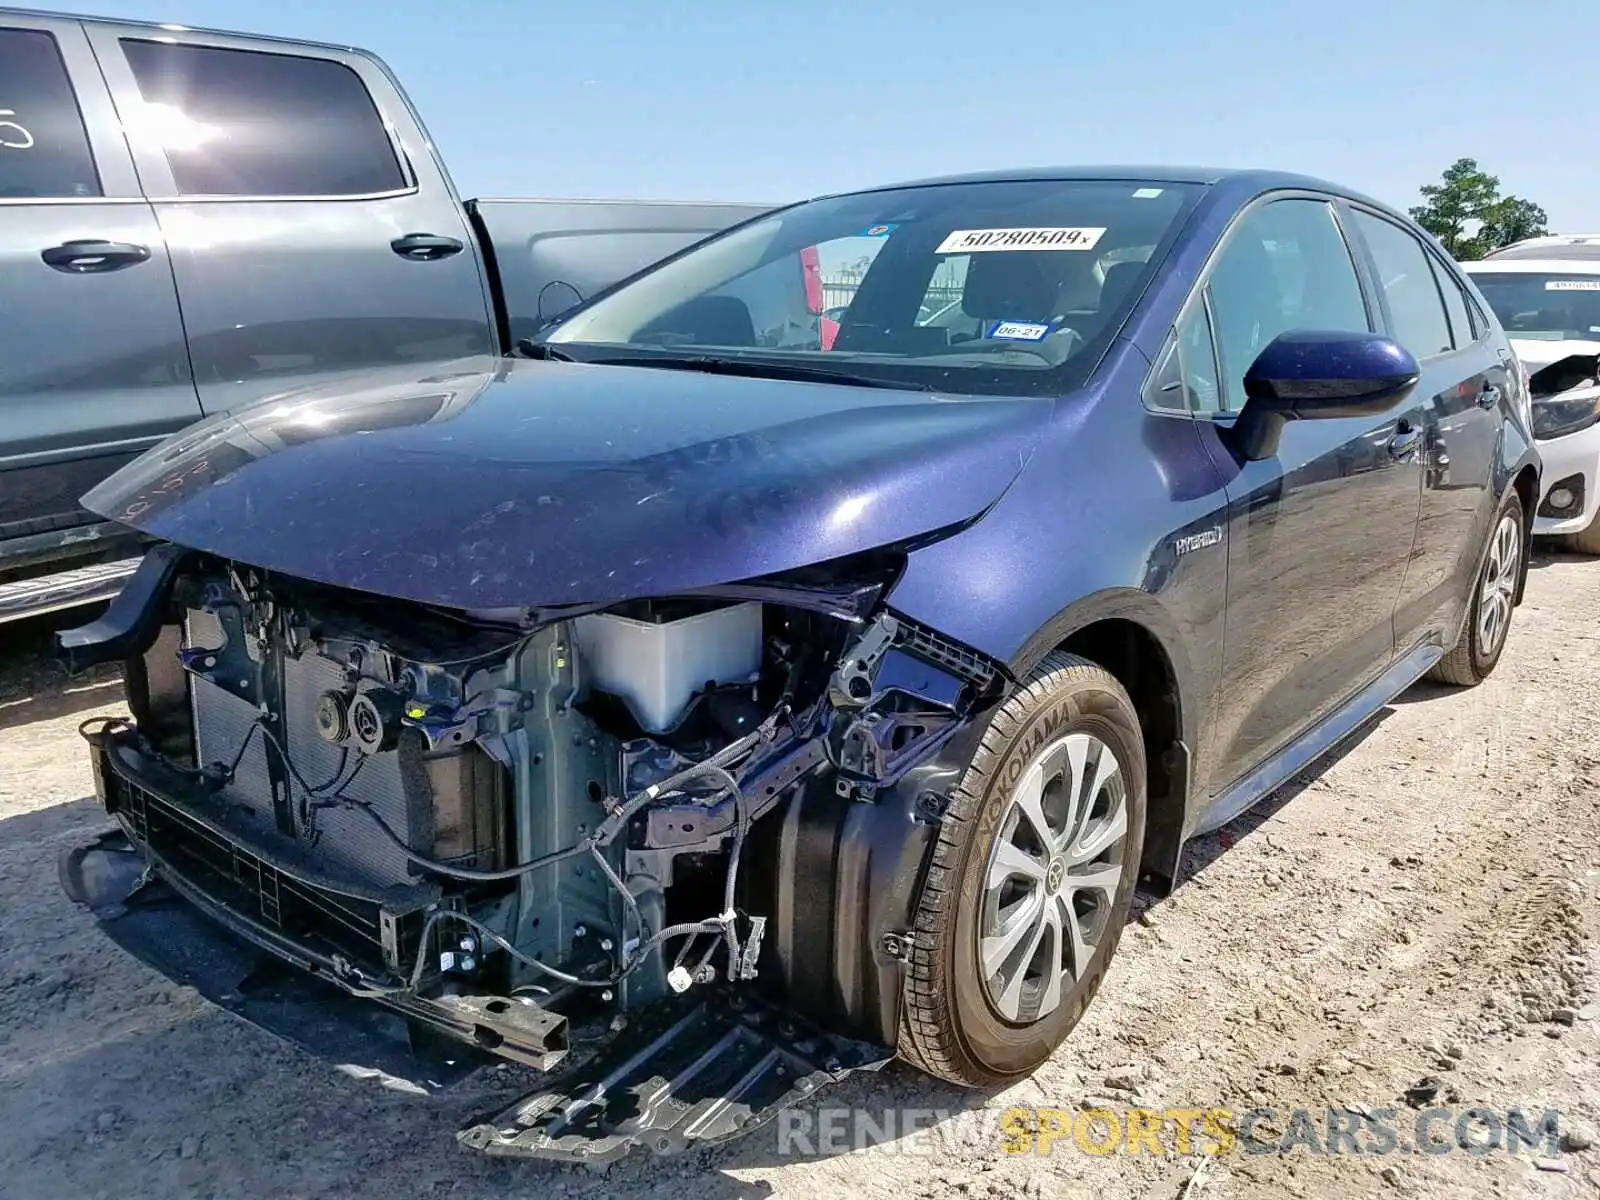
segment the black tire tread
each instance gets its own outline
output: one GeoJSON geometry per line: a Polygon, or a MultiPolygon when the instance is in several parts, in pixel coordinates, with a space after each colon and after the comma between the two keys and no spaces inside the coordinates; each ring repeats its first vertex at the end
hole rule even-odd
{"type": "MultiPolygon", "coordinates": [[[[1450,686],[1463,687],[1475,686],[1482,682],[1498,661],[1499,655],[1487,669],[1480,669],[1474,654],[1473,640],[1483,567],[1482,563],[1473,577],[1472,591],[1466,620],[1456,644],[1426,672],[1426,679],[1450,686]]],[[[1493,537],[1506,511],[1515,503],[1518,513],[1522,512],[1521,500],[1515,490],[1511,490],[1496,513],[1490,525],[1489,538],[1493,537]]],[[[1526,557],[1529,553],[1528,530],[1524,527],[1521,553],[1526,557]]],[[[1486,561],[1488,548],[1486,543],[1484,556],[1486,561]]],[[[1501,639],[1501,654],[1504,647],[1504,638],[1501,639]]]]}
{"type": "MultiPolygon", "coordinates": [[[[939,931],[955,918],[961,859],[988,782],[1031,709],[1063,686],[1089,686],[1115,691],[1133,708],[1120,682],[1111,673],[1083,657],[1057,651],[1047,655],[994,714],[942,820],[914,920],[903,1001],[898,1051],[909,1063],[928,1074],[960,1085],[985,1087],[1010,1081],[1014,1077],[989,1071],[973,1062],[960,1048],[947,965],[940,946],[939,931]]],[[[1120,922],[1108,934],[1113,952],[1121,931],[1120,922]]]]}
{"type": "Polygon", "coordinates": [[[1467,687],[1478,685],[1482,678],[1477,671],[1472,652],[1472,638],[1471,613],[1469,620],[1455,646],[1428,670],[1427,679],[1450,686],[1467,687]]]}

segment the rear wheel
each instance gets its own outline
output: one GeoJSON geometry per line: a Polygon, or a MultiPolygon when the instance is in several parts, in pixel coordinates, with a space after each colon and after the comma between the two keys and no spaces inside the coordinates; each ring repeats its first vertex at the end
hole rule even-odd
{"type": "Polygon", "coordinates": [[[916,916],[899,1050],[912,1064],[943,1079],[974,1086],[990,1086],[1031,1072],[1049,1057],[1077,1022],[1097,990],[1120,936],[1136,882],[1145,821],[1145,753],[1136,712],[1116,678],[1087,660],[1060,653],[1049,656],[995,714],[944,818],[916,916]]]}
{"type": "Polygon", "coordinates": [[[1492,672],[1503,650],[1527,553],[1522,503],[1513,489],[1504,501],[1491,528],[1488,548],[1477,576],[1466,623],[1456,645],[1429,671],[1429,679],[1457,686],[1475,686],[1492,672]]]}

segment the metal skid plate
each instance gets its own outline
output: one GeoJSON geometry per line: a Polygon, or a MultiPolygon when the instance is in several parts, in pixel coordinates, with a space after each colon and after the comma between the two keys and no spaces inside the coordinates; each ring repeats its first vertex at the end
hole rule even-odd
{"type": "Polygon", "coordinates": [[[891,1057],[885,1048],[821,1032],[738,994],[719,991],[697,1001],[665,1001],[647,1010],[600,1054],[558,1086],[529,1094],[498,1114],[470,1124],[457,1134],[463,1144],[489,1153],[598,1165],[615,1161],[638,1144],[664,1155],[742,1135],[856,1070],[881,1068],[891,1057]]]}

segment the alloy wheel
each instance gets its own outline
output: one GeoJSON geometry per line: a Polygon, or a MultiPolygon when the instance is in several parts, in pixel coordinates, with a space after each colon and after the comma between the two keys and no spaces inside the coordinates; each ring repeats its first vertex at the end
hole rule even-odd
{"type": "Polygon", "coordinates": [[[1510,623],[1521,560],[1522,531],[1514,514],[1507,513],[1501,517],[1493,535],[1489,554],[1481,577],[1478,607],[1478,626],[1479,654],[1491,658],[1498,650],[1505,637],[1510,623]]]}
{"type": "Polygon", "coordinates": [[[990,1003],[1002,1018],[1018,1024],[1032,1024],[1056,1009],[1074,981],[1083,976],[1109,925],[1122,875],[1123,846],[1128,826],[1127,786],[1119,761],[1106,743],[1086,732],[1071,732],[1048,745],[1024,770],[1010,797],[989,854],[977,931],[979,971],[990,1003]]]}

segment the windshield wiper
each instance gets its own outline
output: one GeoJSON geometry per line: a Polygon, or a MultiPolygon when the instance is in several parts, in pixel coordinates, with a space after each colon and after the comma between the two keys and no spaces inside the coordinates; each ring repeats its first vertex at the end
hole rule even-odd
{"type": "Polygon", "coordinates": [[[807,365],[776,363],[766,360],[747,360],[697,356],[662,356],[601,357],[585,360],[595,364],[658,368],[745,377],[825,383],[897,390],[936,391],[932,386],[909,380],[889,380],[807,365]]]}
{"type": "Polygon", "coordinates": [[[577,361],[574,357],[546,343],[537,342],[529,338],[523,338],[516,342],[514,348],[517,354],[528,359],[568,362],[577,361]]]}

